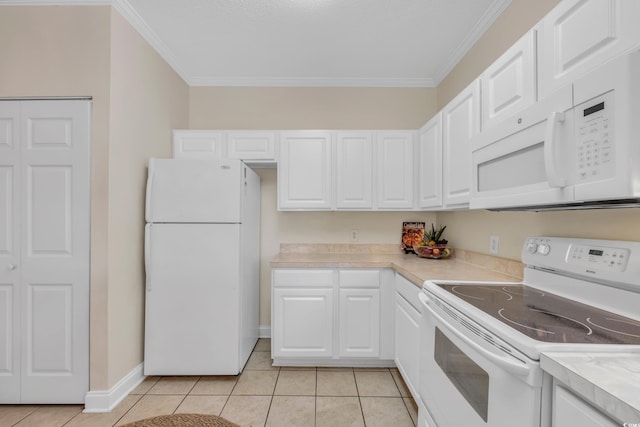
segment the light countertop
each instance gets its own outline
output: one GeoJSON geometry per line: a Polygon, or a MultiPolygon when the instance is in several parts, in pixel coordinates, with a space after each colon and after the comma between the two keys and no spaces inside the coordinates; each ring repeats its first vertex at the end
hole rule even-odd
{"type": "Polygon", "coordinates": [[[640,353],[572,353],[550,352],[541,354],[541,367],[575,393],[603,412],[621,423],[640,423],[640,353]]]}
{"type": "Polygon", "coordinates": [[[519,281],[522,277],[522,266],[520,262],[463,251],[456,251],[453,257],[445,259],[432,259],[420,258],[413,254],[404,254],[397,251],[379,252],[385,250],[372,245],[283,245],[281,253],[269,262],[272,268],[391,268],[399,273],[418,286],[422,286],[424,280],[466,280],[489,281],[519,281]]]}

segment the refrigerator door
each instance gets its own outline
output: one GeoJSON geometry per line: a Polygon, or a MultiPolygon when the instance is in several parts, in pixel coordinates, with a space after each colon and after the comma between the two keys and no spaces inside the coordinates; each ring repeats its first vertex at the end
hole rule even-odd
{"type": "Polygon", "coordinates": [[[147,275],[146,287],[144,375],[236,375],[245,363],[239,361],[239,303],[240,259],[239,254],[240,224],[147,224],[145,231],[145,259],[147,275]]]}
{"type": "Polygon", "coordinates": [[[174,223],[241,223],[241,194],[243,183],[243,170],[246,166],[237,160],[193,159],[149,159],[146,198],[146,222],[174,223]]]}

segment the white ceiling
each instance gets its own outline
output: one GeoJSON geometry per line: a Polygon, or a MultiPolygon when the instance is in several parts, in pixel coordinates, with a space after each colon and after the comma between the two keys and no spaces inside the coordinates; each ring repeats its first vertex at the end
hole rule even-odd
{"type": "Polygon", "coordinates": [[[0,4],[113,4],[180,75],[191,86],[408,86],[429,87],[436,86],[512,0],[119,0],[15,1],[0,0],[0,4]]]}

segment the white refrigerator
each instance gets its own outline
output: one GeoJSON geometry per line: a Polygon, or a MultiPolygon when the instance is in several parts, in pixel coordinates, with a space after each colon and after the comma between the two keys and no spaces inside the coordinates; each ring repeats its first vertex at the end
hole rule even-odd
{"type": "Polygon", "coordinates": [[[153,159],[149,159],[146,195],[145,258],[146,279],[144,375],[234,375],[241,372],[258,338],[260,211],[260,178],[239,160],[153,159]]]}

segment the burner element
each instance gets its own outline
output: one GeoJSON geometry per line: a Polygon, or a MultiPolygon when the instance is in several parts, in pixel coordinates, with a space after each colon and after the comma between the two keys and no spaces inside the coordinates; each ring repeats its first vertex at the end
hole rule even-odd
{"type": "Polygon", "coordinates": [[[457,283],[455,284],[439,284],[439,286],[470,304],[531,338],[539,341],[557,343],[627,344],[640,345],[640,322],[559,296],[522,285],[467,284],[457,283]]]}

